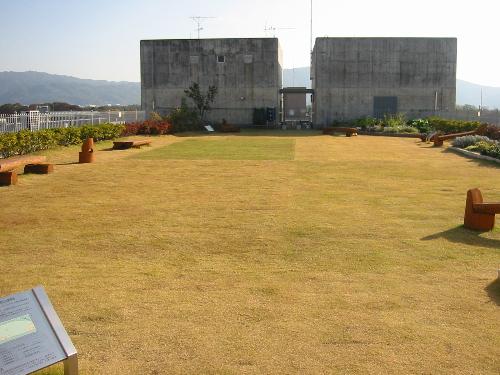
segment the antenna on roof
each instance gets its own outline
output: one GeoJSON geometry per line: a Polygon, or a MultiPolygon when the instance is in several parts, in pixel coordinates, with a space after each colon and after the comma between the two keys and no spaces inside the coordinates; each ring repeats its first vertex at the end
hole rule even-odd
{"type": "Polygon", "coordinates": [[[310,49],[312,55],[313,49],[313,0],[311,0],[310,11],[310,49]]]}
{"type": "Polygon", "coordinates": [[[200,39],[200,31],[204,30],[203,29],[203,27],[201,25],[202,20],[207,19],[212,19],[217,17],[196,16],[192,16],[194,17],[190,17],[193,21],[197,23],[197,31],[198,39],[200,39]]]}
{"type": "Polygon", "coordinates": [[[276,31],[279,30],[295,30],[295,28],[278,28],[271,26],[268,27],[266,22],[264,30],[266,38],[268,36],[268,32],[272,32],[274,38],[275,36],[276,38],[276,31]]]}

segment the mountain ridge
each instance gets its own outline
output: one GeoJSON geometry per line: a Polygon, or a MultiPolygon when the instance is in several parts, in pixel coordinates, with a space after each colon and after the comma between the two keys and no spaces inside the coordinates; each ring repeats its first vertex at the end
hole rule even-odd
{"type": "MultiPolygon", "coordinates": [[[[84,106],[91,104],[98,105],[117,104],[128,105],[140,103],[140,82],[83,79],[71,76],[32,71],[21,72],[9,71],[0,72],[0,104],[9,103],[31,104],[49,102],[65,102],[84,106]]],[[[483,94],[483,107],[500,108],[500,87],[481,85],[457,79],[457,105],[470,105],[479,106],[481,99],[481,89],[483,94]]],[[[291,69],[283,69],[283,87],[312,87],[309,78],[309,67],[299,67],[291,69]]]]}

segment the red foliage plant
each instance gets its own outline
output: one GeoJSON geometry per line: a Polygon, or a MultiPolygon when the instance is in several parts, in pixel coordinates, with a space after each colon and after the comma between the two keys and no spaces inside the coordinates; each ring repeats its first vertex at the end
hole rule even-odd
{"type": "Polygon", "coordinates": [[[121,136],[140,135],[158,135],[173,134],[173,128],[171,124],[167,121],[161,121],[145,120],[147,121],[130,123],[125,125],[125,128],[121,136]]]}

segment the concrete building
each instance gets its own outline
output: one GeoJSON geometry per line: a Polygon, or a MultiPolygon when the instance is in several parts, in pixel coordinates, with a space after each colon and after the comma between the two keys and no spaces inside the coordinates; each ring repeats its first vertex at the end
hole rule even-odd
{"type": "Polygon", "coordinates": [[[311,78],[314,92],[313,111],[313,121],[316,126],[328,126],[335,120],[348,120],[368,116],[381,117],[385,114],[398,113],[405,113],[410,117],[455,109],[456,85],[457,38],[317,38],[312,55],[311,78]]]}
{"type": "Polygon", "coordinates": [[[210,120],[220,122],[224,117],[230,124],[243,125],[252,124],[253,112],[255,108],[273,108],[278,114],[280,106],[280,91],[282,84],[282,54],[277,38],[234,38],[229,39],[184,39],[162,40],[142,40],[140,46],[141,68],[141,97],[142,107],[148,115],[152,110],[165,115],[180,106],[184,92],[193,82],[197,82],[204,91],[211,85],[217,86],[218,93],[211,112],[206,116],[210,120]]]}

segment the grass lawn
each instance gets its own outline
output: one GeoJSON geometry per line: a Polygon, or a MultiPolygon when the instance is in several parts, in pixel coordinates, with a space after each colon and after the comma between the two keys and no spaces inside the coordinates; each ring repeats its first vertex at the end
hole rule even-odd
{"type": "Polygon", "coordinates": [[[249,139],[242,137],[230,137],[214,140],[208,137],[199,139],[191,139],[158,148],[151,151],[132,156],[136,158],[153,160],[156,159],[177,159],[200,160],[293,160],[294,150],[294,139],[290,138],[279,139],[274,139],[253,137],[249,139]]]}
{"type": "Polygon", "coordinates": [[[500,228],[482,234],[461,228],[467,188],[480,187],[487,201],[500,201],[500,168],[490,163],[468,159],[409,138],[323,136],[317,132],[251,133],[226,136],[155,137],[151,148],[107,152],[110,142],[99,144],[96,164],[77,165],[78,146],[44,153],[56,164],[55,174],[20,176],[18,185],[0,189],[0,296],[43,284],[79,352],[81,374],[315,374],[322,373],[391,374],[496,374],[500,373],[500,285],[495,280],[500,258],[500,228]]]}

